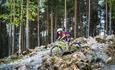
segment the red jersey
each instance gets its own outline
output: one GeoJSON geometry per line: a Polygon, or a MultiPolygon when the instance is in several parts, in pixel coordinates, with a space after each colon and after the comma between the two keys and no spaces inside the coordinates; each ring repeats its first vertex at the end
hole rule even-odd
{"type": "Polygon", "coordinates": [[[62,32],[58,35],[62,38],[64,36],[66,36],[62,39],[66,39],[67,38],[67,34],[69,33],[62,31],[64,32],[62,32]]]}

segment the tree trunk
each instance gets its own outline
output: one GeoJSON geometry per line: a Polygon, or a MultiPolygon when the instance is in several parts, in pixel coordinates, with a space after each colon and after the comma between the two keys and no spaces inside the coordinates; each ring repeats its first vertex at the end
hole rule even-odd
{"type": "Polygon", "coordinates": [[[15,22],[15,13],[16,15],[15,10],[16,12],[15,7],[15,0],[11,1],[13,2],[13,11],[12,12],[14,13],[12,17],[12,23],[13,21],[12,30],[12,54],[14,54],[14,50],[15,46],[14,48],[15,44],[15,24],[14,26],[15,22]]]}
{"type": "Polygon", "coordinates": [[[112,3],[110,1],[110,7],[109,18],[109,34],[112,34],[111,22],[112,15],[111,17],[112,11],[112,3]]]}
{"type": "Polygon", "coordinates": [[[15,27],[16,26],[12,25],[12,54],[14,54],[14,50],[15,46],[14,48],[15,44],[15,40],[14,42],[15,38],[15,34],[14,36],[15,32],[15,27]]]}
{"type": "Polygon", "coordinates": [[[40,46],[40,32],[39,21],[39,0],[38,1],[38,9],[37,7],[38,11],[37,9],[38,14],[37,18],[38,24],[38,46],[40,46]]]}
{"type": "Polygon", "coordinates": [[[19,34],[19,51],[18,49],[19,53],[18,51],[19,55],[20,55],[22,51],[22,42],[21,44],[22,40],[22,23],[20,23],[20,27],[19,34]]]}
{"type": "Polygon", "coordinates": [[[20,55],[22,51],[22,24],[23,20],[22,22],[23,18],[23,0],[21,0],[21,16],[20,20],[21,20],[19,33],[19,53],[18,51],[19,55],[20,55]]]}
{"type": "Polygon", "coordinates": [[[29,15],[28,17],[29,13],[29,9],[28,11],[29,7],[28,8],[29,4],[29,0],[27,0],[26,5],[26,48],[29,48],[29,17],[28,19],[29,15]]]}
{"type": "Polygon", "coordinates": [[[10,56],[12,51],[11,50],[12,46],[11,48],[12,44],[12,25],[10,24],[8,24],[9,28],[8,27],[9,31],[9,37],[8,41],[9,45],[8,43],[9,49],[9,54],[10,56]]]}
{"type": "MultiPolygon", "coordinates": [[[[46,41],[45,45],[47,45],[50,41],[50,30],[49,17],[49,5],[47,5],[46,12],[46,29],[47,33],[46,37],[46,41]]],[[[49,0],[46,0],[47,3],[49,0]]]]}
{"type": "Polygon", "coordinates": [[[76,33],[77,35],[77,19],[76,21],[77,17],[77,0],[75,0],[74,9],[74,38],[78,37],[77,36],[76,33]]]}
{"type": "Polygon", "coordinates": [[[89,6],[88,11],[88,28],[87,32],[87,36],[88,38],[90,34],[89,30],[90,32],[90,0],[89,0],[89,4],[88,8],[89,6]]]}
{"type": "Polygon", "coordinates": [[[51,20],[51,42],[55,41],[53,39],[54,32],[53,34],[53,10],[51,8],[51,16],[50,14],[51,20]]]}
{"type": "Polygon", "coordinates": [[[55,16],[55,21],[54,32],[54,42],[56,39],[57,31],[56,33],[57,27],[57,9],[56,7],[55,16]]]}
{"type": "Polygon", "coordinates": [[[107,0],[106,1],[106,30],[105,28],[106,32],[108,32],[108,9],[107,0]]]}
{"type": "MultiPolygon", "coordinates": [[[[9,25],[7,23],[1,20],[0,21],[0,58],[3,58],[8,56],[8,51],[9,47],[8,49],[9,43],[8,45],[9,40],[8,39],[8,35],[9,29],[7,28],[8,26],[6,28],[6,25],[9,25]],[[8,29],[8,30],[7,31],[7,29],[8,29]]],[[[11,47],[11,46],[10,45],[10,47],[11,47]]]]}
{"type": "Polygon", "coordinates": [[[26,50],[26,39],[25,35],[26,37],[25,32],[25,24],[23,22],[25,21],[21,22],[23,23],[22,26],[22,43],[21,41],[22,45],[22,51],[26,50]]]}
{"type": "Polygon", "coordinates": [[[67,8],[66,3],[67,5],[66,1],[67,0],[65,0],[64,5],[65,3],[64,9],[65,13],[64,11],[64,26],[66,32],[67,30],[67,21],[66,23],[67,19],[67,8]]]}

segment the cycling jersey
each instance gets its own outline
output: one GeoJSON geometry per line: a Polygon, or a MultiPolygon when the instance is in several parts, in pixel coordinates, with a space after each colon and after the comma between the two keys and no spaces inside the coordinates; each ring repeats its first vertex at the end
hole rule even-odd
{"type": "Polygon", "coordinates": [[[65,42],[69,42],[70,38],[69,40],[70,34],[67,32],[63,32],[65,31],[61,32],[59,35],[59,38],[57,39],[60,39],[64,41],[65,42]]]}

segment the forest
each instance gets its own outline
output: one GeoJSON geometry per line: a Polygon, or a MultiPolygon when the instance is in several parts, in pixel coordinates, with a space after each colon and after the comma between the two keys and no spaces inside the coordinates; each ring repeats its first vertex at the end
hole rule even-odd
{"type": "MultiPolygon", "coordinates": [[[[2,61],[4,63],[3,59],[6,58],[11,57],[9,56],[16,55],[22,57],[22,55],[28,52],[33,52],[33,49],[42,47],[49,48],[49,44],[51,47],[51,43],[52,43],[56,42],[58,37],[57,33],[57,29],[62,28],[63,28],[63,30],[71,34],[71,35],[74,40],[77,39],[80,41],[79,38],[85,38],[89,40],[90,37],[94,38],[97,36],[102,36],[104,37],[103,39],[99,38],[96,38],[96,41],[101,42],[101,43],[106,41],[105,40],[105,35],[107,39],[108,36],[112,36],[111,40],[110,38],[109,41],[110,41],[114,42],[115,38],[115,0],[0,0],[0,66],[2,61]],[[114,35],[114,39],[113,37],[114,35]]],[[[94,69],[84,69],[87,70],[96,70],[94,69]]],[[[0,69],[1,70],[8,70],[6,69],[0,69]]],[[[46,70],[48,69],[39,69],[42,70],[46,70]]],[[[80,70],[78,69],[72,69],[75,70],[80,70]]],[[[57,58],[61,59],[62,58],[56,57],[57,58]]],[[[114,49],[113,51],[115,51],[115,46],[114,49]]],[[[50,69],[48,70],[53,70],[54,69],[50,69]]],[[[65,70],[63,69],[58,69],[61,70],[65,70]]],[[[92,39],[91,39],[92,41],[94,40],[92,39]]],[[[106,40],[107,41],[108,41],[108,39],[106,40]]],[[[64,69],[67,70],[69,69],[64,69]]]]}

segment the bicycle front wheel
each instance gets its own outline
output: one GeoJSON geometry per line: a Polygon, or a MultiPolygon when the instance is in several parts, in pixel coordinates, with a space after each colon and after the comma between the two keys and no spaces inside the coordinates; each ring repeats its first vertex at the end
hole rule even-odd
{"type": "Polygon", "coordinates": [[[57,55],[58,56],[62,56],[64,52],[62,48],[62,47],[56,45],[52,47],[50,51],[50,55],[52,56],[57,55]]]}

